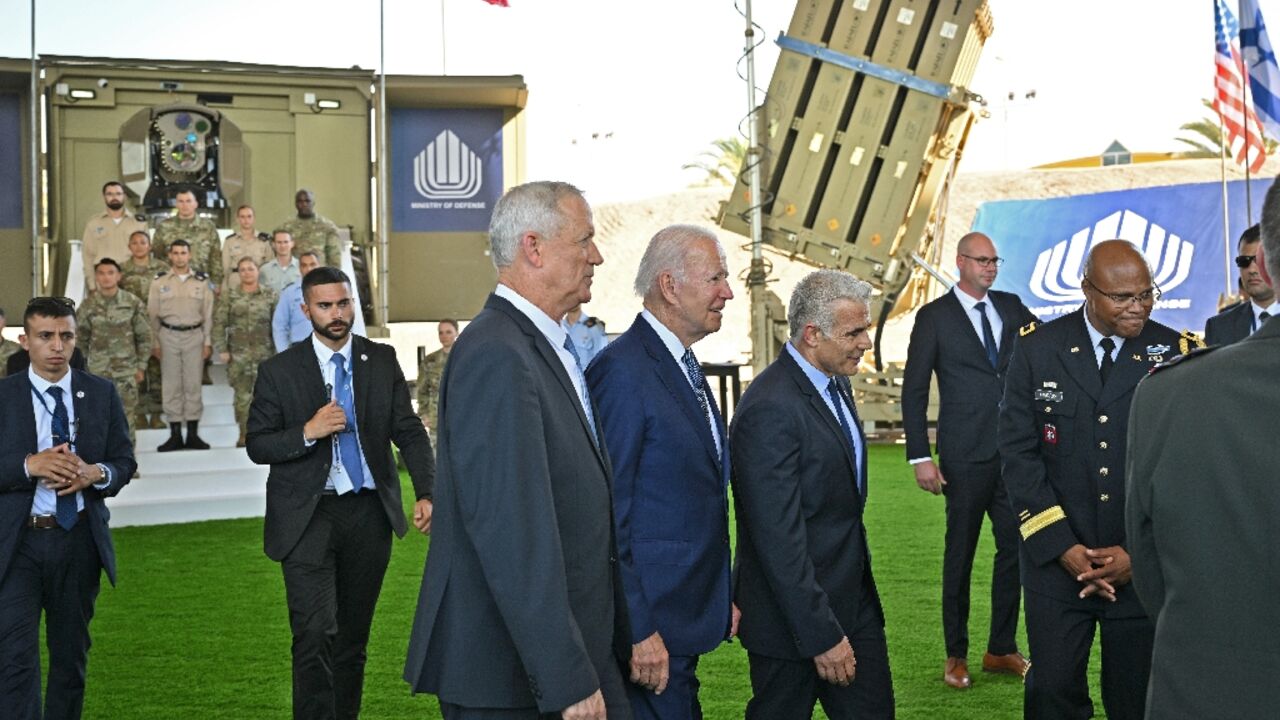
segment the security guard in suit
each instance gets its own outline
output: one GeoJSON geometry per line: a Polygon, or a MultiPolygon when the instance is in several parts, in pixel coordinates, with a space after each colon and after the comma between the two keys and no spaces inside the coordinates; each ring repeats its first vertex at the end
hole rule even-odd
{"type": "Polygon", "coordinates": [[[1031,665],[1025,681],[1024,714],[1026,718],[1087,718],[1093,715],[1085,671],[1095,631],[1100,626],[1103,646],[1102,697],[1109,719],[1143,719],[1154,630],[1130,583],[1131,569],[1124,529],[1125,458],[1129,408],[1135,386],[1155,365],[1202,343],[1191,333],[1182,334],[1148,319],[1160,292],[1141,253],[1127,241],[1113,240],[1097,244],[1086,260],[1082,286],[1086,302],[1081,309],[1037,328],[1034,323],[1023,328],[1010,363],[999,418],[998,439],[1008,491],[1021,535],[1021,572],[1031,665]]]}

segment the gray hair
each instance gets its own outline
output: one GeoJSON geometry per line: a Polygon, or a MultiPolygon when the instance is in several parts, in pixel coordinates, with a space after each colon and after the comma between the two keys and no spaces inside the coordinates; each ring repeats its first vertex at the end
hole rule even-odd
{"type": "Polygon", "coordinates": [[[495,268],[500,269],[510,266],[514,262],[521,237],[527,232],[535,232],[545,237],[552,237],[559,232],[563,224],[560,205],[567,198],[573,197],[582,198],[582,191],[569,183],[554,181],[536,181],[510,188],[495,205],[489,228],[491,258],[495,268]]]}
{"type": "Polygon", "coordinates": [[[725,264],[725,253],[716,235],[706,228],[689,224],[676,224],[664,228],[657,232],[650,241],[640,262],[634,284],[634,290],[637,296],[645,297],[653,290],[660,275],[668,271],[679,283],[686,280],[686,260],[693,244],[706,238],[715,242],[719,259],[725,264]]]}
{"type": "Polygon", "coordinates": [[[1267,271],[1271,278],[1273,283],[1280,283],[1280,183],[1273,182],[1265,197],[1261,218],[1261,238],[1265,256],[1267,271]]]}
{"type": "Polygon", "coordinates": [[[829,337],[833,332],[835,300],[845,299],[869,305],[873,286],[845,271],[829,269],[821,269],[813,272],[803,278],[796,286],[791,296],[788,312],[790,335],[793,340],[800,338],[806,325],[812,324],[829,337]]]}

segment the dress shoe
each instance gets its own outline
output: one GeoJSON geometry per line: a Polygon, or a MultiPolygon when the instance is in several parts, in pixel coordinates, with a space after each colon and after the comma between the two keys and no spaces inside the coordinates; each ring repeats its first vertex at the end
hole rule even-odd
{"type": "Polygon", "coordinates": [[[1024,677],[1030,665],[1029,661],[1018,651],[1010,654],[1000,655],[994,655],[990,653],[986,653],[983,658],[982,667],[983,672],[1014,675],[1024,677]]]}
{"type": "Polygon", "coordinates": [[[184,449],[191,450],[205,450],[210,449],[210,445],[204,441],[197,435],[189,434],[184,445],[184,449]]]}
{"type": "Polygon", "coordinates": [[[971,679],[967,669],[967,660],[962,658],[948,657],[945,666],[943,679],[946,684],[957,689],[968,689],[971,685],[971,679]]]}
{"type": "Polygon", "coordinates": [[[157,451],[161,453],[185,449],[184,443],[180,435],[172,435],[166,442],[157,447],[157,451]]]}

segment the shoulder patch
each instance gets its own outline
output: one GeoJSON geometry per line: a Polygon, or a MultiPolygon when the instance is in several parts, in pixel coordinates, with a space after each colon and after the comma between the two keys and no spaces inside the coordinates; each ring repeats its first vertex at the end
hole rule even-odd
{"type": "Polygon", "coordinates": [[[194,274],[195,279],[202,281],[207,280],[209,277],[207,273],[200,271],[196,271],[194,274]]]}
{"type": "Polygon", "coordinates": [[[156,274],[155,279],[159,279],[163,277],[167,274],[168,270],[162,270],[156,274]]]}
{"type": "Polygon", "coordinates": [[[146,215],[142,213],[137,213],[134,217],[136,221],[143,222],[145,223],[147,219],[146,215]]]}
{"type": "MultiPolygon", "coordinates": [[[[1149,372],[1149,374],[1154,374],[1183,363],[1193,358],[1200,357],[1209,353],[1221,346],[1205,346],[1202,342],[1200,345],[1183,354],[1178,355],[1165,362],[1160,363],[1154,366],[1149,372]]],[[[1180,344],[1185,341],[1180,339],[1180,344]]]]}
{"type": "Polygon", "coordinates": [[[597,324],[601,324],[598,318],[592,316],[588,316],[584,322],[587,327],[593,327],[597,325],[597,324]]]}
{"type": "Polygon", "coordinates": [[[262,241],[266,242],[270,242],[272,238],[268,234],[264,232],[257,233],[257,238],[262,241]]]}
{"type": "Polygon", "coordinates": [[[1197,333],[1188,330],[1184,330],[1179,337],[1179,346],[1180,354],[1188,357],[1193,349],[1197,350],[1206,348],[1206,344],[1197,333]]]}
{"type": "Polygon", "coordinates": [[[1034,332],[1039,327],[1039,323],[1034,321],[1022,326],[1019,330],[1019,336],[1022,337],[1026,336],[1034,332]]]}

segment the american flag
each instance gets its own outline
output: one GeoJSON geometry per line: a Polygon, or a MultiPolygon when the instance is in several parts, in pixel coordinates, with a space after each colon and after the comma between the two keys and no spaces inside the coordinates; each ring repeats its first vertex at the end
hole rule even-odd
{"type": "Polygon", "coordinates": [[[1220,116],[1226,132],[1225,140],[1237,163],[1248,166],[1255,173],[1261,169],[1267,157],[1260,122],[1247,100],[1248,87],[1238,40],[1239,28],[1236,19],[1224,0],[1215,0],[1216,70],[1216,91],[1212,107],[1220,116]]]}

